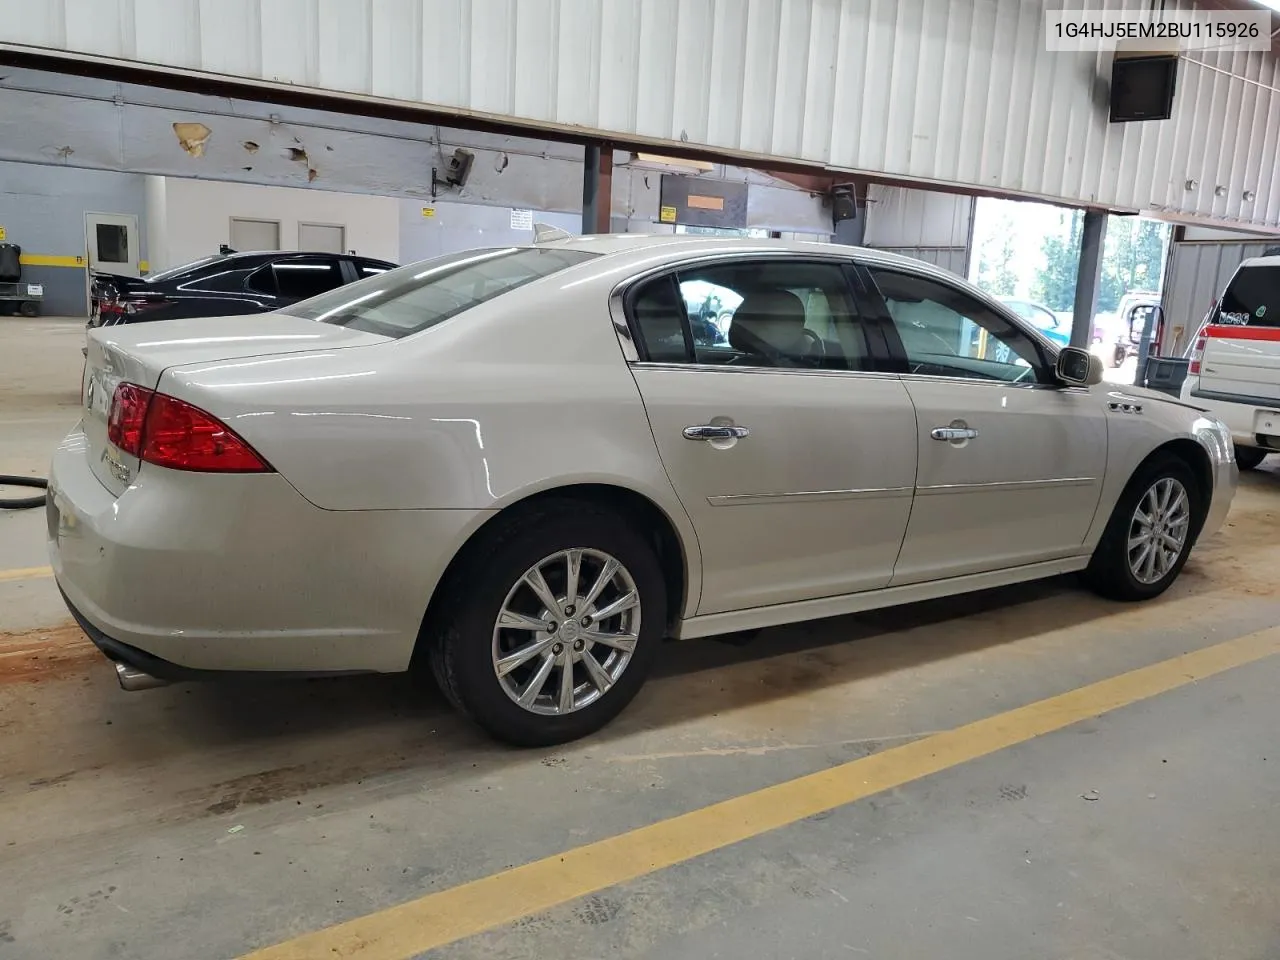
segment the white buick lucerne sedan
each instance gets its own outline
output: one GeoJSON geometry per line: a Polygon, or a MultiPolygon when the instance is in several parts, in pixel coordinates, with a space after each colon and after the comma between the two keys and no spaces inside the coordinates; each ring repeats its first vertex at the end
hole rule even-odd
{"type": "Polygon", "coordinates": [[[429,669],[454,703],[497,737],[522,745],[561,742],[601,728],[637,693],[667,637],[697,637],[859,611],[1082,570],[1091,587],[1118,600],[1156,597],[1176,578],[1196,540],[1221,526],[1238,478],[1229,431],[1211,415],[1158,394],[1100,383],[1101,365],[1085,351],[1057,347],[1004,306],[954,276],[912,259],[824,244],[632,235],[570,239],[455,254],[372,277],[271,314],[102,328],[89,333],[81,422],[58,448],[52,465],[47,525],[53,568],[71,611],[129,688],[236,672],[312,675],[429,669]],[[697,323],[689,291],[737,306],[724,330],[697,323]]]}

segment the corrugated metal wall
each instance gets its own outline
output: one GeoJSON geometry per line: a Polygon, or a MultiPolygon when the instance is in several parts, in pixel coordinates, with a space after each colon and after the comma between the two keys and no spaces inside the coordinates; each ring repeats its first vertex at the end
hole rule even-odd
{"type": "Polygon", "coordinates": [[[868,190],[865,234],[862,242],[867,246],[930,262],[962,276],[966,274],[974,205],[973,197],[877,185],[871,185],[868,190]]]}
{"type": "Polygon", "coordinates": [[[1163,348],[1166,354],[1180,355],[1198,328],[1209,306],[1223,291],[1232,274],[1244,259],[1262,255],[1266,249],[1277,245],[1276,241],[1177,243],[1173,245],[1165,282],[1163,299],[1168,331],[1163,348]],[[1182,328],[1181,333],[1174,337],[1176,328],[1182,328]]]}
{"type": "Polygon", "coordinates": [[[878,249],[935,264],[962,277],[966,276],[967,260],[967,250],[963,247],[907,247],[877,246],[878,249]]]}
{"type": "MultiPolygon", "coordinates": [[[[1158,123],[1108,124],[1105,96],[1108,56],[1046,52],[1041,0],[142,0],[0,0],[0,41],[376,97],[423,102],[452,111],[514,118],[534,124],[680,144],[701,144],[744,156],[780,157],[846,170],[945,182],[1125,209],[1196,215],[1218,222],[1280,227],[1280,59],[1270,54],[1203,53],[1181,63],[1175,119],[1158,123]]],[[[1146,0],[1078,0],[1076,7],[1145,10],[1146,0]]],[[[1191,0],[1170,0],[1169,8],[1192,8],[1191,0]]]]}

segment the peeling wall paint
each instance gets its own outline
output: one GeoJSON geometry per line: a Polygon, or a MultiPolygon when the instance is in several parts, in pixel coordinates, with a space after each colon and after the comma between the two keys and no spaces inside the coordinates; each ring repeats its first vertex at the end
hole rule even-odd
{"type": "MultiPolygon", "coordinates": [[[[576,213],[581,207],[583,150],[573,145],[180,93],[172,91],[15,69],[0,79],[0,159],[267,185],[305,187],[415,199],[470,203],[576,213]],[[432,197],[431,170],[445,168],[445,158],[461,147],[476,154],[467,182],[462,188],[437,190],[432,197]]],[[[785,230],[830,232],[830,217],[817,198],[753,172],[717,167],[713,175],[747,180],[753,184],[749,210],[750,224],[785,230]]],[[[616,168],[612,187],[616,214],[631,219],[657,219],[659,173],[633,170],[616,168]]]]}

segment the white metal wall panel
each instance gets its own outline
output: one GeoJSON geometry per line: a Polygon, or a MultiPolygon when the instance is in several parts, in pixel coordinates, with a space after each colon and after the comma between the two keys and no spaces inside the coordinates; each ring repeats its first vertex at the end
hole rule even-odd
{"type": "Polygon", "coordinates": [[[869,246],[885,248],[916,247],[967,247],[974,200],[968,196],[928,191],[870,185],[867,195],[866,225],[863,240],[869,246]]]}
{"type": "Polygon", "coordinates": [[[963,277],[965,274],[967,262],[967,248],[962,247],[876,247],[889,252],[934,264],[963,277]]]}
{"type": "MultiPolygon", "coordinates": [[[[0,42],[424,104],[459,114],[475,113],[624,138],[704,146],[750,158],[778,157],[819,166],[1182,217],[1280,230],[1280,58],[1268,53],[1195,52],[1180,65],[1175,118],[1163,122],[1115,125],[1107,123],[1108,56],[1046,52],[1042,16],[1050,0],[40,0],[0,0],[0,42]]],[[[1078,0],[1076,6],[1144,11],[1148,0],[1078,0]]],[[[1193,0],[1170,0],[1170,8],[1190,8],[1193,0]]]]}

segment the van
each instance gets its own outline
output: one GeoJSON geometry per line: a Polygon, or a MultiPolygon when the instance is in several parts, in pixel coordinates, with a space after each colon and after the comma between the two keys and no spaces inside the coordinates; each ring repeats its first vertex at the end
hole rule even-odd
{"type": "Polygon", "coordinates": [[[1256,468],[1270,452],[1280,451],[1280,255],[1249,258],[1240,264],[1221,297],[1211,308],[1193,342],[1189,356],[1189,365],[1181,396],[1185,402],[1207,409],[1227,424],[1232,433],[1240,469],[1256,468]]]}

